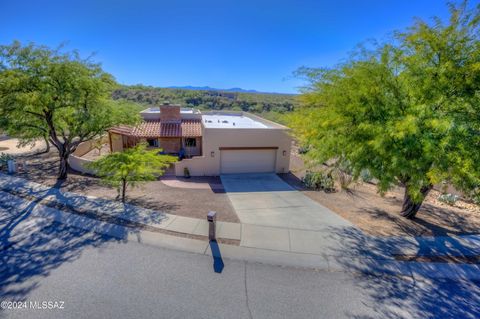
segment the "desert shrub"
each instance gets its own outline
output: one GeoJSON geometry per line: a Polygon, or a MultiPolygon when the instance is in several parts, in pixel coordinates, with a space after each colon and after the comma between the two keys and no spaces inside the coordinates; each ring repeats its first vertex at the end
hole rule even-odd
{"type": "Polygon", "coordinates": [[[313,189],[319,189],[321,182],[321,172],[317,172],[307,171],[305,175],[302,180],[303,184],[308,188],[313,189]]]}
{"type": "Polygon", "coordinates": [[[309,150],[309,146],[308,146],[302,145],[304,146],[300,146],[298,150],[299,154],[306,154],[309,150]]]}
{"type": "Polygon", "coordinates": [[[471,192],[468,197],[474,204],[479,205],[480,205],[480,188],[478,188],[471,192]]]}
{"type": "Polygon", "coordinates": [[[327,173],[323,175],[322,184],[322,186],[323,190],[328,191],[334,191],[335,189],[334,180],[331,174],[332,173],[327,173]]]}
{"type": "Polygon", "coordinates": [[[456,203],[460,196],[448,193],[444,193],[446,194],[441,194],[438,198],[438,200],[449,205],[453,205],[452,206],[456,203]]]}
{"type": "Polygon", "coordinates": [[[7,162],[10,160],[12,160],[15,158],[11,155],[6,153],[1,153],[0,156],[0,169],[7,166],[7,162]]]}
{"type": "Polygon", "coordinates": [[[312,189],[317,190],[321,190],[330,191],[334,190],[334,182],[331,172],[315,171],[307,171],[302,181],[306,187],[312,189]]]}
{"type": "Polygon", "coordinates": [[[341,158],[335,162],[333,172],[334,170],[334,175],[336,179],[342,190],[348,190],[354,179],[352,174],[353,174],[350,163],[349,161],[341,158]]]}
{"type": "Polygon", "coordinates": [[[7,165],[7,163],[9,160],[13,160],[14,159],[12,155],[6,153],[2,153],[1,155],[0,153],[0,165],[7,165]]]}
{"type": "Polygon", "coordinates": [[[336,179],[342,190],[348,190],[353,181],[353,176],[344,171],[339,169],[338,168],[335,172],[336,179]]]}
{"type": "Polygon", "coordinates": [[[363,182],[367,182],[367,183],[372,181],[373,179],[373,177],[368,169],[363,169],[360,173],[360,178],[363,182]]]}

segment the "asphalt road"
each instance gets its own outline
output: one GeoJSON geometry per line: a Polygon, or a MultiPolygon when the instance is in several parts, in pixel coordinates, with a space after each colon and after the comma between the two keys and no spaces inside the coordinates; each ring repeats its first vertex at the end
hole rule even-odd
{"type": "Polygon", "coordinates": [[[415,281],[409,278],[389,277],[373,277],[336,272],[326,272],[289,268],[224,259],[222,273],[215,273],[213,259],[207,256],[169,250],[131,242],[125,243],[103,236],[54,223],[38,225],[31,221],[19,221],[20,232],[11,231],[12,219],[4,218],[0,220],[0,242],[3,249],[0,253],[0,301],[24,300],[29,308],[44,301],[55,302],[64,309],[0,309],[0,318],[259,318],[480,318],[480,283],[441,281],[415,281]]]}

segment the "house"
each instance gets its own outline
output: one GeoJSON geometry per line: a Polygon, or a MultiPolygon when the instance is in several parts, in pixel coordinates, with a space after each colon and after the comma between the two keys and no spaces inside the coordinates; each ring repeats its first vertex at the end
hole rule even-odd
{"type": "Polygon", "coordinates": [[[287,127],[245,112],[214,111],[204,112],[193,109],[185,109],[178,105],[166,103],[157,108],[150,108],[140,112],[143,122],[136,127],[120,126],[112,128],[108,131],[111,151],[121,151],[125,148],[131,147],[140,142],[147,142],[151,148],[162,148],[164,153],[180,155],[181,160],[175,164],[175,174],[182,177],[186,168],[192,176],[216,176],[221,174],[238,173],[261,173],[266,172],[287,173],[289,169],[291,141],[287,127]]]}

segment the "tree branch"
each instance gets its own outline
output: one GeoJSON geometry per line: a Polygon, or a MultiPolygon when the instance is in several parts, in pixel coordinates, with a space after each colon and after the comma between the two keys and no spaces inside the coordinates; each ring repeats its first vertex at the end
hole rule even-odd
{"type": "Polygon", "coordinates": [[[45,116],[39,113],[38,113],[31,111],[27,111],[29,110],[25,111],[25,113],[33,115],[43,120],[44,118],[45,120],[45,116]]]}

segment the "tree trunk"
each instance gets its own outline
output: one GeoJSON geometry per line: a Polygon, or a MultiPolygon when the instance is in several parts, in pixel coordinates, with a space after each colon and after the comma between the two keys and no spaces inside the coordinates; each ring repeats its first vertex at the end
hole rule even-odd
{"type": "Polygon", "coordinates": [[[50,143],[48,139],[49,138],[45,136],[43,137],[45,142],[46,148],[44,152],[46,153],[50,152],[50,143]]]}
{"type": "Polygon", "coordinates": [[[122,188],[121,197],[122,203],[125,203],[125,197],[127,182],[126,180],[122,180],[122,188]]]}
{"type": "Polygon", "coordinates": [[[67,178],[69,165],[68,162],[69,153],[63,152],[65,153],[59,153],[60,159],[60,164],[58,178],[56,179],[60,180],[64,180],[67,178]]]}
{"type": "Polygon", "coordinates": [[[413,219],[416,215],[420,208],[423,202],[423,201],[433,187],[434,186],[431,185],[423,187],[420,191],[422,195],[422,198],[420,202],[416,203],[413,201],[408,191],[409,191],[408,186],[405,186],[405,190],[403,203],[402,208],[400,215],[408,219],[413,219]]]}

